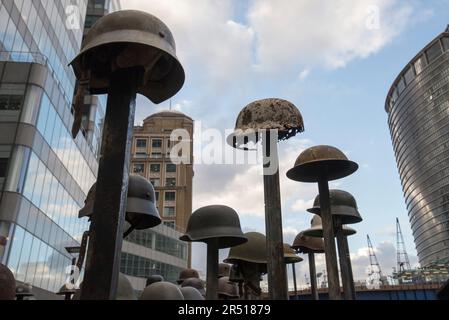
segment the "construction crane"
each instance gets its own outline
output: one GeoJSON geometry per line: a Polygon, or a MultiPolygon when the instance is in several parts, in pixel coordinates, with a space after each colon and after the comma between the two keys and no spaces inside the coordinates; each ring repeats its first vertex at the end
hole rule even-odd
{"type": "Polygon", "coordinates": [[[380,265],[377,259],[377,257],[375,253],[374,248],[370,239],[369,235],[367,235],[367,239],[369,251],[370,267],[370,272],[369,276],[371,276],[374,274],[378,274],[378,277],[377,277],[380,281],[382,278],[382,273],[380,265]]]}
{"type": "Polygon", "coordinates": [[[396,218],[396,227],[397,259],[397,271],[400,273],[411,269],[409,258],[407,253],[405,244],[401,228],[400,223],[398,218],[396,218]]]}

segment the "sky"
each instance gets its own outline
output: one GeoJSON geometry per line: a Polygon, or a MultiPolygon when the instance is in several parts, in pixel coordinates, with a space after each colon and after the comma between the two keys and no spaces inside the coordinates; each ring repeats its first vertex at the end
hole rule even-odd
{"type": "MultiPolygon", "coordinates": [[[[349,238],[355,279],[364,280],[369,263],[366,235],[370,235],[384,274],[390,274],[396,263],[395,217],[399,218],[412,265],[417,265],[418,261],[393,151],[384,107],[387,93],[397,75],[420,50],[446,28],[449,23],[448,1],[343,0],[125,0],[124,9],[138,9],[154,14],[168,25],[175,38],[178,56],[186,71],[186,82],[183,88],[172,100],[172,108],[195,118],[198,133],[210,129],[219,129],[223,135],[223,140],[217,140],[212,144],[225,146],[224,131],[233,129],[240,110],[254,100],[274,97],[289,100],[298,107],[305,120],[305,132],[279,145],[284,241],[290,244],[299,232],[310,227],[311,214],[306,212],[318,192],[317,185],[297,183],[286,179],[286,172],[294,165],[296,157],[306,148],[316,145],[332,145],[344,151],[349,158],[360,165],[359,171],[350,177],[332,183],[330,187],[346,190],[356,197],[364,222],[353,226],[358,234],[349,238]]],[[[213,204],[229,205],[238,212],[243,230],[265,232],[262,176],[257,165],[195,164],[193,203],[194,209],[213,204]]],[[[156,105],[139,95],[136,122],[140,125],[145,118],[155,112],[169,108],[169,101],[156,105]]],[[[193,265],[205,276],[206,254],[204,245],[194,245],[193,265]]],[[[207,137],[197,133],[194,140],[197,159],[202,155],[207,137]]],[[[305,285],[308,266],[306,261],[296,266],[300,283],[305,285]]],[[[324,270],[324,257],[318,257],[317,271],[324,270]]],[[[220,254],[224,259],[227,253],[224,249],[220,254]]]]}

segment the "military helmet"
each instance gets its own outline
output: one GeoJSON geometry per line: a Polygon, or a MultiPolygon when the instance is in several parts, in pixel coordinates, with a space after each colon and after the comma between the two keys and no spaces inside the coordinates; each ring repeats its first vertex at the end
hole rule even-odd
{"type": "Polygon", "coordinates": [[[148,286],[154,283],[159,282],[164,282],[165,280],[163,276],[159,275],[152,275],[147,278],[146,286],[148,286]]]}
{"type": "Polygon", "coordinates": [[[285,264],[292,264],[302,262],[303,260],[301,257],[297,256],[297,255],[293,249],[288,244],[284,244],[284,260],[285,264]]]}
{"type": "Polygon", "coordinates": [[[328,181],[340,179],[350,175],[359,169],[356,163],[349,160],[342,151],[334,147],[328,146],[317,146],[308,149],[301,153],[297,159],[294,168],[288,171],[287,176],[291,180],[303,182],[316,182],[324,177],[328,181]]]}
{"type": "Polygon", "coordinates": [[[14,300],[15,296],[16,282],[13,274],[9,268],[2,264],[0,264],[0,301],[3,300],[14,300]]]}
{"type": "Polygon", "coordinates": [[[194,212],[189,219],[186,234],[180,238],[182,241],[191,242],[203,242],[207,243],[212,240],[218,240],[218,245],[219,249],[227,248],[239,245],[248,241],[242,233],[239,217],[236,211],[230,207],[218,205],[214,205],[201,208],[194,212]]]}
{"type": "Polygon", "coordinates": [[[199,290],[193,287],[184,287],[180,288],[182,294],[184,298],[184,300],[197,301],[201,301],[205,300],[204,296],[201,294],[199,290]]]}
{"type": "Polygon", "coordinates": [[[16,291],[16,296],[18,299],[28,297],[33,297],[34,295],[32,291],[32,287],[31,284],[27,283],[20,283],[16,285],[15,293],[16,291]]]}
{"type": "Polygon", "coordinates": [[[117,289],[116,300],[137,300],[134,289],[133,289],[132,285],[129,280],[124,274],[120,273],[119,272],[119,277],[117,289]]]}
{"type": "Polygon", "coordinates": [[[206,295],[206,293],[203,280],[202,280],[198,278],[190,278],[186,279],[182,282],[181,287],[192,287],[196,289],[204,296],[206,295]]]}
{"type": "Polygon", "coordinates": [[[296,134],[304,131],[304,124],[302,116],[297,107],[293,103],[281,99],[271,98],[253,102],[244,108],[238,116],[234,133],[229,136],[227,140],[230,145],[236,148],[243,149],[247,149],[248,142],[257,143],[260,138],[259,132],[262,130],[278,130],[279,140],[286,140],[296,135],[296,134]]]}
{"type": "Polygon", "coordinates": [[[230,271],[229,281],[232,282],[239,283],[243,283],[244,281],[244,277],[240,267],[238,264],[233,264],[230,271]]]}
{"type": "Polygon", "coordinates": [[[250,232],[245,234],[248,240],[248,242],[244,244],[231,248],[228,257],[224,262],[234,264],[240,261],[244,261],[252,263],[261,264],[266,264],[267,262],[266,239],[265,235],[255,232],[250,232]]]}
{"type": "MultiPolygon", "coordinates": [[[[322,220],[320,216],[316,215],[312,218],[311,226],[312,227],[304,231],[304,235],[311,237],[323,238],[323,233],[322,220]]],[[[343,232],[344,236],[350,236],[356,234],[355,230],[347,226],[343,226],[343,232]]]]}
{"type": "Polygon", "coordinates": [[[185,269],[180,272],[179,277],[177,281],[178,284],[182,284],[186,279],[195,278],[200,279],[198,271],[194,269],[188,268],[189,269],[185,269]]]}
{"type": "Polygon", "coordinates": [[[231,268],[231,265],[224,263],[220,263],[219,266],[218,276],[219,278],[224,277],[229,277],[231,268]]]}
{"type": "Polygon", "coordinates": [[[184,300],[183,294],[178,286],[168,282],[156,282],[145,288],[141,296],[140,300],[184,300]]]}
{"type": "Polygon", "coordinates": [[[236,283],[230,281],[229,277],[223,277],[219,279],[217,292],[219,296],[220,297],[228,299],[235,299],[239,298],[239,291],[238,287],[236,283]]]}
{"type": "MultiPolygon", "coordinates": [[[[348,192],[340,190],[330,190],[329,194],[330,196],[330,200],[331,210],[332,216],[338,216],[342,224],[354,224],[359,223],[363,221],[359,212],[355,198],[348,192]]],[[[319,215],[321,214],[320,205],[320,196],[318,195],[314,202],[313,208],[307,210],[308,212],[319,215]]]]}
{"type": "Polygon", "coordinates": [[[324,253],[324,241],[322,238],[310,237],[304,235],[304,232],[300,232],[296,237],[292,246],[291,247],[295,250],[299,250],[297,251],[304,254],[313,253],[324,253]]]}
{"type": "Polygon", "coordinates": [[[92,94],[108,94],[111,74],[114,70],[113,63],[119,68],[141,67],[145,69],[146,73],[144,81],[138,88],[138,93],[142,94],[154,103],[158,104],[174,96],[183,86],[185,79],[185,74],[183,68],[177,58],[175,41],[169,28],[158,18],[148,13],[132,10],[123,10],[106,15],[99,19],[88,32],[82,46],[81,53],[71,62],[77,79],[82,79],[90,70],[89,85],[92,94]],[[153,60],[158,57],[157,63],[153,64],[153,60]]]}
{"type": "MultiPolygon", "coordinates": [[[[156,197],[153,185],[146,179],[140,176],[131,175],[129,179],[126,210],[126,219],[136,230],[142,230],[154,227],[161,224],[162,220],[156,207],[156,197]]],[[[84,207],[80,210],[79,215],[80,218],[93,216],[96,185],[95,183],[90,190],[86,199],[84,207]]]]}

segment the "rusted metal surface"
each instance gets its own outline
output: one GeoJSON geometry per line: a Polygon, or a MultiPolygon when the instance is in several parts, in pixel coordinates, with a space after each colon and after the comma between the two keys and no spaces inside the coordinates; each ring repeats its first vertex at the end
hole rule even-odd
{"type": "Polygon", "coordinates": [[[310,278],[311,284],[311,288],[312,296],[314,300],[319,300],[318,286],[317,283],[316,265],[315,262],[315,255],[313,252],[309,252],[311,253],[308,253],[309,267],[310,278]]]}
{"type": "Polygon", "coordinates": [[[94,212],[92,219],[85,275],[81,293],[81,300],[115,300],[117,291],[120,258],[128,188],[129,170],[131,146],[135,112],[135,102],[138,85],[141,81],[143,74],[141,67],[115,71],[111,77],[105,121],[101,156],[95,197],[94,212]]]}
{"type": "Polygon", "coordinates": [[[207,281],[206,300],[218,300],[218,274],[219,246],[218,239],[215,239],[207,242],[207,281]]]}

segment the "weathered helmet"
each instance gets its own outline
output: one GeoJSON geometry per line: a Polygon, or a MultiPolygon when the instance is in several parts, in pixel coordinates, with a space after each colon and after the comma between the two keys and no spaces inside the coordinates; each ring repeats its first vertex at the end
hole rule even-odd
{"type": "Polygon", "coordinates": [[[13,274],[9,268],[2,264],[0,264],[0,300],[14,300],[15,296],[16,282],[13,274]]]}
{"type": "Polygon", "coordinates": [[[184,300],[197,301],[201,301],[205,300],[204,296],[202,295],[198,289],[191,287],[183,287],[180,289],[182,294],[183,294],[184,300]]]}
{"type": "Polygon", "coordinates": [[[159,275],[152,275],[147,278],[146,286],[148,286],[154,283],[160,282],[164,282],[165,280],[163,276],[159,275]]]}
{"type": "Polygon", "coordinates": [[[237,283],[243,283],[244,281],[244,277],[242,272],[238,264],[234,264],[231,269],[229,279],[229,281],[237,283]]]}
{"type": "Polygon", "coordinates": [[[31,284],[25,283],[21,283],[16,285],[16,291],[15,289],[16,294],[16,298],[20,299],[21,298],[29,297],[33,297],[34,295],[32,291],[32,287],[31,284]]]}
{"type": "MultiPolygon", "coordinates": [[[[129,178],[126,212],[126,219],[136,230],[142,230],[154,227],[161,224],[162,220],[156,207],[156,197],[153,185],[146,179],[140,176],[133,176],[132,174],[129,178]]],[[[79,215],[80,218],[93,216],[94,207],[96,184],[94,184],[89,192],[85,202],[85,206],[80,210],[79,215]]]]}
{"type": "Polygon", "coordinates": [[[115,63],[116,68],[143,67],[146,72],[144,82],[138,87],[138,92],[157,104],[162,102],[174,96],[183,86],[185,79],[184,70],[176,56],[176,46],[172,33],[164,23],[156,17],[148,13],[132,10],[124,10],[109,14],[99,19],[89,31],[85,39],[80,53],[71,63],[77,78],[81,79],[90,71],[89,87],[92,94],[107,94],[110,85],[109,81],[115,63]],[[158,55],[159,57],[153,68],[153,61],[158,55]]]}
{"type": "Polygon", "coordinates": [[[296,237],[292,246],[291,246],[294,250],[298,250],[301,253],[307,254],[310,253],[324,253],[324,241],[322,238],[310,237],[304,235],[304,232],[300,232],[296,237]]]}
{"type": "Polygon", "coordinates": [[[218,276],[219,278],[224,277],[229,277],[230,275],[231,265],[224,263],[220,263],[219,266],[218,276]]]}
{"type": "Polygon", "coordinates": [[[301,257],[297,256],[294,250],[288,244],[284,244],[284,260],[285,264],[292,264],[302,262],[303,260],[301,257]]]}
{"type": "Polygon", "coordinates": [[[239,298],[239,291],[238,287],[236,283],[230,282],[229,277],[223,277],[219,279],[217,292],[219,296],[219,298],[231,299],[235,299],[239,298]]]}
{"type": "Polygon", "coordinates": [[[329,181],[340,179],[350,175],[358,170],[358,166],[355,162],[349,161],[347,157],[337,148],[329,146],[318,146],[307,149],[296,159],[295,167],[288,171],[287,176],[291,180],[303,182],[317,182],[319,179],[324,178],[329,181]]]}
{"type": "Polygon", "coordinates": [[[228,143],[235,148],[247,149],[246,145],[250,142],[257,143],[260,138],[258,132],[262,130],[278,130],[279,140],[286,140],[296,135],[296,134],[304,131],[304,124],[302,116],[296,106],[290,102],[282,99],[271,98],[253,102],[244,108],[240,113],[237,119],[235,132],[228,137],[228,143]]]}
{"type": "Polygon", "coordinates": [[[206,295],[205,286],[204,288],[204,283],[201,279],[197,278],[188,278],[182,282],[181,287],[192,287],[196,289],[204,296],[206,295]]]}
{"type": "Polygon", "coordinates": [[[135,292],[129,280],[124,274],[120,273],[119,274],[118,286],[117,289],[116,300],[137,300],[137,296],[136,298],[135,292]]]}
{"type": "Polygon", "coordinates": [[[230,207],[217,205],[200,208],[191,215],[188,224],[186,234],[180,238],[182,241],[191,242],[204,242],[208,243],[211,240],[218,239],[218,247],[221,249],[236,246],[247,242],[247,238],[242,233],[239,217],[236,211],[230,207]]]}
{"type": "Polygon", "coordinates": [[[140,299],[141,300],[184,300],[183,294],[178,286],[168,282],[157,282],[145,288],[140,299]]]}
{"type": "Polygon", "coordinates": [[[228,257],[224,262],[234,264],[244,261],[252,263],[261,264],[266,264],[267,262],[266,239],[265,235],[255,232],[251,232],[244,235],[248,238],[248,242],[244,244],[231,248],[228,257]]]}
{"type": "Polygon", "coordinates": [[[188,268],[190,269],[185,269],[180,272],[179,277],[177,281],[178,284],[181,284],[187,279],[195,278],[200,279],[199,274],[197,270],[188,268]]]}
{"type": "MultiPolygon", "coordinates": [[[[355,198],[349,193],[345,191],[339,190],[330,190],[330,198],[331,212],[333,216],[339,216],[341,220],[342,224],[354,224],[359,223],[363,221],[359,212],[355,198]]],[[[318,195],[315,200],[313,208],[307,210],[308,212],[319,215],[321,214],[320,205],[320,196],[318,195]]]]}
{"type": "MultiPolygon", "coordinates": [[[[323,233],[322,220],[320,216],[316,215],[315,215],[312,220],[311,224],[311,228],[304,231],[304,235],[311,237],[323,238],[323,233]]],[[[343,226],[343,234],[346,236],[350,236],[356,234],[355,230],[347,226],[343,226]]]]}

